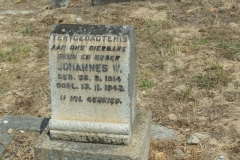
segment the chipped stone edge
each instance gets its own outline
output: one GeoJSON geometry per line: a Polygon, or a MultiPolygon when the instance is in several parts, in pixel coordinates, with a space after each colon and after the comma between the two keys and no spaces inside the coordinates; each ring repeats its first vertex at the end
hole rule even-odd
{"type": "Polygon", "coordinates": [[[93,133],[81,132],[64,131],[54,130],[50,130],[50,135],[51,139],[56,140],[77,141],[75,142],[79,142],[94,143],[113,144],[121,144],[123,145],[128,144],[130,140],[130,136],[128,135],[110,134],[93,133]]]}

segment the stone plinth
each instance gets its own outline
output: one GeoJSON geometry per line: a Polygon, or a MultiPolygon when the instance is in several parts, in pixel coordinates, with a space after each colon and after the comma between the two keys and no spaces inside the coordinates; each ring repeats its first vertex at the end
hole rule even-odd
{"type": "Polygon", "coordinates": [[[147,160],[149,151],[150,141],[150,135],[151,112],[143,110],[139,110],[134,123],[132,133],[132,138],[128,145],[113,145],[107,144],[85,143],[68,141],[58,140],[51,140],[48,134],[43,134],[37,143],[35,147],[35,160],[57,160],[61,159],[66,160],[147,160]]]}

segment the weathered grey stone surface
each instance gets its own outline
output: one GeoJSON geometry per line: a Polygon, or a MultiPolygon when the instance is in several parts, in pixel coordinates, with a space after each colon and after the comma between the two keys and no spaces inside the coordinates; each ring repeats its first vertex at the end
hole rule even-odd
{"type": "Polygon", "coordinates": [[[70,1],[71,0],[50,0],[51,2],[52,9],[53,8],[58,8],[67,7],[70,1]]]}
{"type": "Polygon", "coordinates": [[[31,116],[16,116],[6,115],[8,116],[4,116],[0,122],[0,126],[2,123],[7,129],[7,130],[11,128],[15,130],[30,130],[42,132],[48,124],[49,120],[49,118],[29,117],[31,116]],[[4,123],[4,121],[7,121],[7,123],[4,123]]]}
{"type": "Polygon", "coordinates": [[[4,124],[0,122],[0,160],[5,153],[6,149],[9,145],[11,142],[11,138],[8,134],[7,132],[7,128],[4,124]]]}
{"type": "Polygon", "coordinates": [[[11,141],[11,137],[8,135],[7,130],[8,130],[6,125],[0,122],[0,144],[2,144],[4,146],[8,146],[9,145],[11,141]]]}
{"type": "Polygon", "coordinates": [[[117,145],[101,144],[85,143],[68,141],[56,140],[51,140],[47,134],[42,134],[42,136],[39,140],[35,146],[35,160],[50,160],[60,159],[60,157],[67,159],[74,159],[79,160],[83,159],[104,160],[147,160],[149,151],[150,143],[150,133],[151,111],[139,110],[134,123],[132,138],[128,145],[117,145]]]}
{"type": "Polygon", "coordinates": [[[49,42],[49,61],[52,110],[52,118],[49,124],[51,138],[56,139],[77,141],[103,143],[123,144],[127,144],[131,137],[132,124],[135,118],[136,112],[136,72],[135,33],[133,26],[117,26],[95,25],[61,24],[53,27],[49,42]]]}
{"type": "Polygon", "coordinates": [[[195,145],[199,143],[201,141],[198,139],[199,138],[194,135],[192,133],[187,141],[187,144],[195,145]]]}
{"type": "MultiPolygon", "coordinates": [[[[110,3],[124,2],[137,1],[144,1],[142,0],[92,0],[92,5],[104,5],[110,3]]],[[[52,8],[60,8],[67,7],[69,5],[70,1],[71,0],[51,0],[51,4],[52,8]]]]}
{"type": "Polygon", "coordinates": [[[7,134],[7,132],[2,132],[4,133],[0,133],[0,144],[2,144],[4,146],[9,146],[11,142],[11,138],[10,135],[7,134]]]}
{"type": "Polygon", "coordinates": [[[176,130],[170,129],[160,125],[152,125],[151,127],[151,131],[153,139],[161,140],[165,140],[177,138],[182,138],[185,137],[178,132],[176,130]]]}
{"type": "Polygon", "coordinates": [[[219,155],[221,156],[218,156],[216,160],[227,160],[223,155],[219,155]]]}
{"type": "Polygon", "coordinates": [[[197,137],[199,140],[204,140],[202,141],[206,140],[205,141],[210,139],[212,137],[207,133],[196,132],[192,134],[197,137]]]}
{"type": "Polygon", "coordinates": [[[93,5],[104,5],[110,3],[126,2],[135,1],[145,1],[143,0],[93,0],[93,5]]]}
{"type": "MultiPolygon", "coordinates": [[[[145,1],[143,0],[93,0],[91,1],[92,5],[105,5],[111,3],[125,2],[136,1],[145,1]]],[[[60,8],[67,7],[69,5],[70,1],[71,0],[51,0],[52,9],[53,8],[60,8]]],[[[164,3],[169,2],[173,2],[177,0],[157,0],[162,2],[164,3]]]]}

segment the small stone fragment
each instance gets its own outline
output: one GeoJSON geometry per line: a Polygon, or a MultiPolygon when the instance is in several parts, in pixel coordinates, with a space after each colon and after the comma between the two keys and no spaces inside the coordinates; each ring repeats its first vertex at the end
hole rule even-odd
{"type": "Polygon", "coordinates": [[[187,141],[187,144],[191,144],[194,145],[199,143],[200,141],[196,136],[192,134],[187,141]]]}
{"type": "Polygon", "coordinates": [[[18,151],[16,155],[18,158],[21,157],[22,157],[23,153],[24,152],[18,151]]]}
{"type": "Polygon", "coordinates": [[[205,133],[195,132],[197,133],[192,134],[201,140],[209,140],[210,139],[210,135],[209,135],[205,133]]]}
{"type": "Polygon", "coordinates": [[[162,152],[157,152],[159,153],[155,153],[155,159],[158,160],[167,160],[166,154],[162,152]]]}
{"type": "Polygon", "coordinates": [[[226,160],[224,156],[222,155],[221,155],[216,159],[219,160],[226,160]]]}
{"type": "Polygon", "coordinates": [[[8,121],[4,120],[4,124],[8,123],[8,121]]]}
{"type": "Polygon", "coordinates": [[[184,136],[180,134],[180,133],[175,130],[166,128],[166,127],[159,125],[151,125],[151,131],[153,139],[162,140],[176,139],[174,138],[180,139],[184,137],[184,136]]]}
{"type": "Polygon", "coordinates": [[[169,120],[173,120],[171,121],[177,120],[177,116],[176,115],[171,113],[172,114],[170,114],[167,116],[169,120]]]}
{"type": "Polygon", "coordinates": [[[78,17],[77,19],[76,17],[76,22],[79,23],[82,21],[82,18],[78,17]]]}
{"type": "Polygon", "coordinates": [[[8,131],[8,134],[12,134],[13,133],[13,129],[10,128],[8,131]]]}

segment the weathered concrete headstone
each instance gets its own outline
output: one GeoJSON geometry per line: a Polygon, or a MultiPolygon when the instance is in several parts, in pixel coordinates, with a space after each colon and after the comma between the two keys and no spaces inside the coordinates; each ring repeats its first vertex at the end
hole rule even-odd
{"type": "Polygon", "coordinates": [[[135,53],[135,43],[133,35],[133,28],[126,26],[94,26],[86,25],[82,26],[76,25],[57,25],[53,30],[50,40],[50,46],[49,57],[51,81],[52,111],[52,118],[50,121],[50,134],[53,139],[71,140],[76,141],[123,144],[127,144],[130,140],[132,124],[136,113],[136,86],[135,65],[136,55],[130,53],[135,53]],[[93,133],[98,133],[91,139],[93,133]]]}
{"type": "MultiPolygon", "coordinates": [[[[109,3],[114,3],[123,2],[138,1],[144,1],[142,0],[91,0],[91,4],[94,5],[105,5],[109,3]]],[[[56,8],[67,7],[70,2],[70,0],[51,0],[51,4],[52,8],[56,8]]]]}
{"type": "Polygon", "coordinates": [[[45,135],[37,144],[35,148],[35,159],[52,159],[48,157],[57,157],[62,156],[67,160],[74,156],[87,158],[88,156],[97,159],[147,159],[150,141],[150,129],[151,113],[147,111],[141,110],[137,111],[136,104],[136,72],[135,63],[136,59],[135,48],[135,35],[133,26],[120,26],[86,25],[60,24],[53,27],[50,38],[49,45],[49,59],[52,113],[52,118],[49,123],[49,136],[45,135]]]}
{"type": "Polygon", "coordinates": [[[124,2],[129,2],[132,0],[92,0],[93,5],[104,5],[109,3],[113,3],[124,2]]]}

